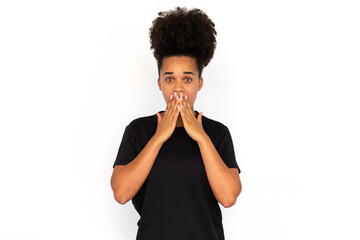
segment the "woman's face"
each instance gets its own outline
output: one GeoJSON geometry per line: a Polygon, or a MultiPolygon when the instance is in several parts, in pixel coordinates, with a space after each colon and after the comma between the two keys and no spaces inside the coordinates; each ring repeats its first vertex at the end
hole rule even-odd
{"type": "Polygon", "coordinates": [[[186,56],[173,56],[169,57],[163,58],[162,67],[160,70],[160,75],[158,81],[159,88],[162,92],[167,105],[170,100],[170,96],[176,92],[179,94],[182,92],[184,100],[184,95],[187,95],[191,108],[194,110],[193,105],[196,99],[197,93],[202,87],[203,81],[203,77],[199,78],[198,71],[195,58],[190,57],[186,56]]]}

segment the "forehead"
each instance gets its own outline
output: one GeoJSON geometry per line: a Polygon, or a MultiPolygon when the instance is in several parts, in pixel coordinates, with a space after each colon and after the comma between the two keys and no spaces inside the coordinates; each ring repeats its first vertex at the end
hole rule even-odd
{"type": "Polygon", "coordinates": [[[163,58],[162,67],[161,71],[174,71],[178,70],[181,71],[185,70],[197,71],[196,61],[195,58],[186,56],[170,56],[172,57],[167,57],[163,58]]]}

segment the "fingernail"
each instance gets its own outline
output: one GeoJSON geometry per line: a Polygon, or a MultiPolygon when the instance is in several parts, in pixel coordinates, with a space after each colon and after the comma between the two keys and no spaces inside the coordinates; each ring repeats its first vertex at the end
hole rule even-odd
{"type": "Polygon", "coordinates": [[[175,98],[177,95],[176,91],[174,94],[175,98]]]}
{"type": "Polygon", "coordinates": [[[188,98],[186,94],[185,97],[186,101],[188,98]]]}
{"type": "Polygon", "coordinates": [[[180,96],[181,97],[183,97],[183,93],[181,91],[180,96]]]}
{"type": "Polygon", "coordinates": [[[170,98],[171,101],[173,99],[173,95],[171,95],[170,98]]]}

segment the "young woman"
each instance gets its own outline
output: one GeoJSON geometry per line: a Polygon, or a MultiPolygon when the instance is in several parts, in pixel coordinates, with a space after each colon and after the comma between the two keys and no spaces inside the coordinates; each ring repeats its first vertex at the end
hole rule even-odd
{"type": "Polygon", "coordinates": [[[165,111],[160,111],[155,114],[135,119],[126,126],[116,159],[113,166],[113,173],[111,179],[111,185],[116,201],[123,205],[131,199],[140,217],[138,224],[137,240],[215,240],[225,239],[223,230],[221,210],[218,203],[227,208],[235,204],[236,200],[242,189],[241,181],[239,177],[240,169],[236,161],[232,139],[228,128],[223,124],[205,116],[194,109],[194,103],[198,92],[203,86],[202,70],[210,61],[213,55],[216,44],[214,24],[205,13],[198,9],[189,10],[178,7],[172,11],[160,12],[150,29],[151,48],[158,63],[158,86],[163,95],[167,105],[165,111]]]}

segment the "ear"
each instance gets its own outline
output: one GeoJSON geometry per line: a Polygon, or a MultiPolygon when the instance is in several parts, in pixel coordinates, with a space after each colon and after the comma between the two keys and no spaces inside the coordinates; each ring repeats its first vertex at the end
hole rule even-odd
{"type": "Polygon", "coordinates": [[[199,81],[198,90],[199,91],[200,91],[203,85],[203,77],[200,77],[199,81]]]}
{"type": "Polygon", "coordinates": [[[158,82],[159,90],[161,90],[161,85],[160,78],[158,78],[158,82]]]}

